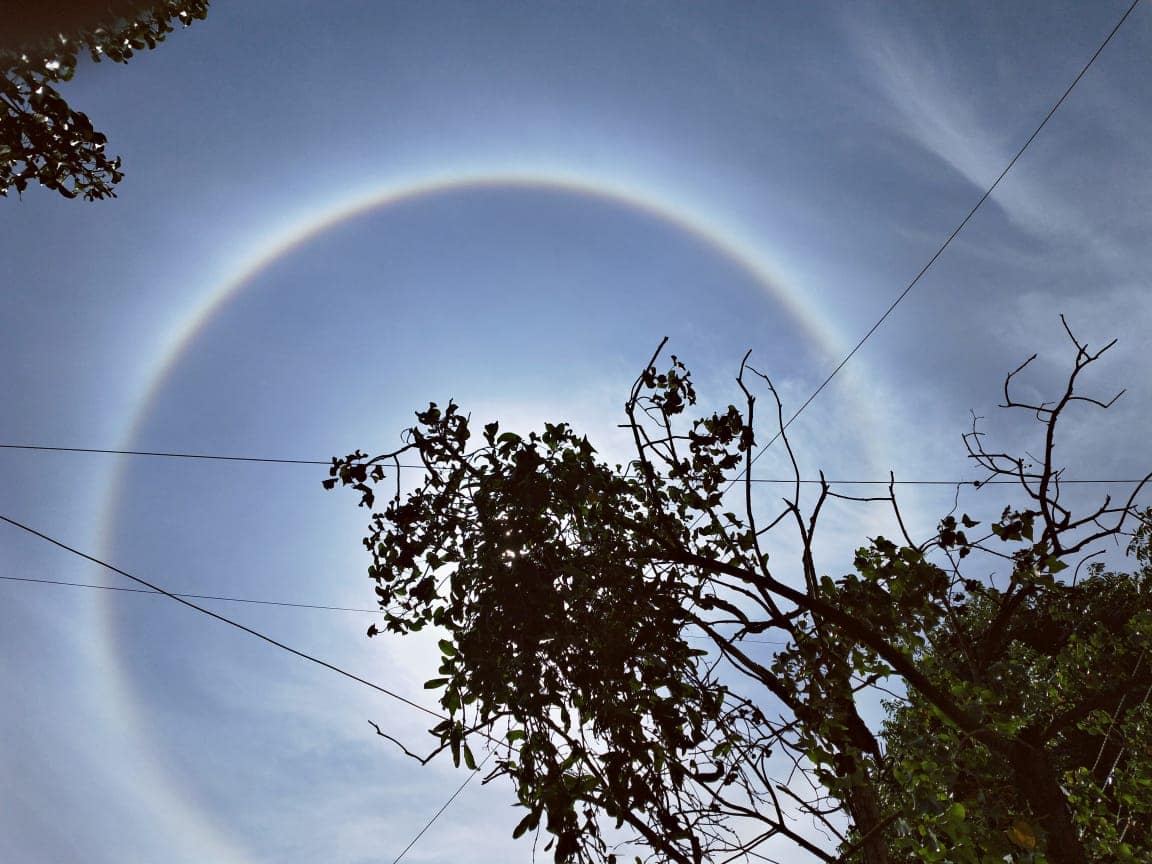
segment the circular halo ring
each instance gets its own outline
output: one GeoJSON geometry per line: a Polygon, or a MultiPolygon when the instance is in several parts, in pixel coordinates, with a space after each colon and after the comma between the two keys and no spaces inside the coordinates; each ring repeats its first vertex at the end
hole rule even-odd
{"type": "MultiPolygon", "coordinates": [[[[550,171],[546,172],[488,172],[441,174],[399,183],[346,199],[282,231],[251,254],[233,274],[205,293],[190,314],[177,324],[145,376],[145,385],[135,410],[125,427],[118,449],[131,450],[153,404],[182,357],[212,320],[266,268],[323,233],[361,216],[431,196],[463,191],[521,189],[564,193],[609,203],[644,215],[697,239],[704,247],[743,271],[794,319],[811,342],[831,359],[843,355],[844,342],[832,325],[807,303],[795,280],[786,277],[781,266],[771,264],[754,245],[735,238],[740,234],[668,202],[663,197],[617,183],[550,171]]],[[[154,766],[147,769],[152,788],[162,787],[167,795],[165,813],[184,836],[210,851],[213,861],[242,862],[250,859],[216,823],[190,800],[176,781],[154,766]]],[[[135,722],[133,689],[121,661],[121,649],[107,598],[98,601],[97,659],[107,672],[103,688],[122,727],[144,742],[150,738],[135,722]]],[[[103,556],[110,555],[125,474],[123,459],[112,472],[99,521],[98,546],[103,556]]],[[[856,420],[868,429],[877,425],[862,399],[853,398],[856,420]]],[[[874,435],[862,435],[862,440],[873,441],[874,435]]]]}

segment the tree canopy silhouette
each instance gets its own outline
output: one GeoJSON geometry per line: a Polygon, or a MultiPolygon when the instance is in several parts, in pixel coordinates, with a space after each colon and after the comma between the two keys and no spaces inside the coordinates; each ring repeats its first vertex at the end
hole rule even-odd
{"type": "Polygon", "coordinates": [[[605,464],[587,438],[560,422],[523,436],[489,423],[475,442],[468,418],[454,403],[421,411],[400,448],[372,458],[360,451],[333,462],[325,487],[351,486],[370,510],[389,465],[397,470],[394,492],[372,519],[366,545],[385,630],[402,635],[434,626],[443,632],[439,675],[426,683],[449,716],[431,730],[438,743],[421,761],[448,750],[456,763],[476,768],[475,746],[490,750],[488,779],[509,776],[525,813],[513,834],[546,830],[557,862],[617,861],[621,857],[690,864],[760,855],[766,841],[783,837],[803,859],[830,862],[1152,862],[1148,833],[1152,808],[1152,570],[1147,513],[1136,509],[1141,483],[1123,500],[1074,514],[1063,501],[1054,448],[1059,421],[1073,406],[1110,406],[1077,390],[1079,375],[1111,346],[1091,351],[1065,327],[1076,355],[1064,389],[1051,403],[1018,402],[1011,387],[1028,362],[1007,377],[1004,408],[1034,413],[1044,440],[1039,460],[995,451],[975,425],[963,440],[986,479],[1014,479],[1023,503],[984,521],[947,514],[932,537],[917,542],[905,531],[894,489],[871,499],[845,495],[821,477],[814,503],[801,507],[800,476],[773,383],[744,360],[736,377],[745,402],[691,421],[683,417],[697,402],[690,371],[675,356],[661,369],[663,342],[634,383],[624,408],[635,452],[627,466],[605,464]],[[880,502],[891,508],[902,537],[874,537],[856,552],[852,573],[826,576],[814,564],[814,537],[824,507],[834,500],[880,502]],[[753,494],[757,388],[770,395],[772,424],[792,462],[794,485],[776,512],[753,494]],[[1136,564],[1133,574],[1080,566],[1103,541],[1129,535],[1136,564]],[[769,561],[768,536],[787,529],[799,540],[794,560],[769,561]],[[399,457],[418,455],[426,474],[414,491],[401,492],[399,457]],[[868,690],[887,695],[885,718],[865,717],[860,696],[868,690]]]}
{"type": "Polygon", "coordinates": [[[0,193],[5,196],[11,188],[21,193],[34,181],[68,198],[82,197],[88,201],[116,196],[113,187],[123,178],[120,159],[106,154],[107,137],[95,129],[86,115],[72,108],[56,87],[72,79],[83,53],[96,62],[106,59],[119,63],[127,62],[136,51],[153,48],[179,24],[185,27],[207,15],[208,0],[44,0],[19,5],[6,16],[0,47],[0,193]]]}

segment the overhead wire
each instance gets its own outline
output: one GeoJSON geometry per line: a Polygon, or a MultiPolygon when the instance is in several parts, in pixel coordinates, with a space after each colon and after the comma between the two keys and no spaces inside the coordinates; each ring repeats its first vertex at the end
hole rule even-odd
{"type": "Polygon", "coordinates": [[[437,811],[430,818],[408,844],[393,861],[392,864],[398,864],[416,843],[432,826],[437,820],[463,791],[471,781],[480,771],[491,757],[493,751],[490,751],[475,769],[471,770],[464,780],[437,811]]]}
{"type": "MultiPolygon", "coordinates": [[[[191,602],[187,597],[244,602],[264,602],[270,605],[284,605],[334,609],[339,607],[318,607],[311,604],[293,604],[268,601],[256,601],[208,595],[191,595],[168,591],[156,584],[82,551],[60,540],[1,513],[0,520],[7,523],[76,556],[123,576],[145,587],[136,589],[24,577],[0,576],[3,580],[41,583],[162,595],[238,629],[271,645],[371,688],[426,714],[441,719],[447,719],[442,715],[391,690],[308,653],[292,647],[257,630],[191,602]]],[[[490,759],[494,751],[490,751],[430,818],[394,860],[392,864],[398,864],[464,790],[490,759]]],[[[776,644],[766,640],[744,640],[776,644]]]]}
{"type": "Polygon", "coordinates": [[[160,594],[194,610],[244,632],[275,647],[327,669],[377,691],[424,713],[441,720],[446,719],[445,715],[417,703],[389,689],[299,649],[294,648],[253,628],[207,608],[125,570],[82,551],[60,540],[6,515],[0,513],[0,520],[14,527],[24,531],[74,555],[127,578],[153,592],[160,594]]]}
{"type": "MultiPolygon", "coordinates": [[[[384,610],[337,606],[218,595],[197,594],[178,592],[162,593],[150,589],[77,582],[37,577],[0,575],[0,581],[53,585],[89,589],[159,596],[171,596],[179,598],[188,598],[295,608],[353,612],[368,614],[384,614],[384,610]]],[[[777,640],[749,639],[740,639],[741,643],[769,644],[782,645],[787,643],[777,640]]],[[[697,638],[706,639],[711,637],[688,635],[687,638],[697,638]]]]}
{"type": "MultiPolygon", "coordinates": [[[[365,613],[370,614],[383,614],[381,609],[375,609],[271,600],[220,595],[199,594],[173,591],[170,595],[179,598],[198,599],[308,609],[365,613]]],[[[0,580],[15,582],[47,584],[80,588],[161,596],[165,595],[149,589],[76,582],[36,577],[26,577],[6,575],[0,575],[0,580]]]]}
{"type": "MultiPolygon", "coordinates": [[[[155,451],[0,443],[0,449],[34,451],[83,453],[236,462],[332,466],[332,460],[321,460],[242,456],[171,451],[155,451]]],[[[896,480],[884,479],[829,479],[824,481],[811,479],[779,478],[752,478],[752,482],[758,483],[790,485],[796,483],[817,485],[826,482],[831,485],[955,486],[1016,485],[1016,480],[963,480],[929,479],[896,480]]],[[[1141,482],[1141,478],[1090,478],[1086,479],[1061,479],[1061,484],[1129,484],[1141,482]]],[[[426,470],[426,466],[403,463],[391,466],[402,470],[426,470]]]]}
{"type": "MultiPolygon", "coordinates": [[[[442,714],[419,704],[391,690],[308,653],[292,647],[255,629],[194,603],[182,596],[78,549],[60,540],[6,515],[0,513],[0,521],[7,523],[76,556],[123,576],[145,587],[146,591],[162,595],[242,631],[282,650],[332,671],[384,694],[408,706],[438,719],[446,719],[442,714]]],[[[392,864],[398,864],[415,844],[432,826],[479,772],[491,757],[491,750],[432,816],[394,860],[392,864]]],[[[55,584],[66,584],[81,587],[109,587],[84,585],[51,580],[55,584]]],[[[21,579],[20,581],[45,581],[49,580],[21,579]]]]}
{"type": "MultiPolygon", "coordinates": [[[[190,601],[183,596],[170,591],[107,562],[86,553],[49,535],[1,513],[0,520],[7,523],[72,554],[127,578],[143,586],[147,591],[162,595],[242,631],[282,650],[318,665],[377,691],[421,712],[442,720],[447,718],[440,713],[419,704],[389,689],[308,653],[290,646],[259,631],[190,601]]],[[[477,768],[473,770],[395,859],[393,863],[399,862],[463,790],[493,754],[491,750],[477,768]]],[[[88,587],[109,587],[105,586],[83,586],[88,587]]]]}
{"type": "Polygon", "coordinates": [[[912,279],[896,297],[877,320],[832,371],[781,427],[779,431],[756,453],[747,466],[747,471],[818,396],[887,319],[918,283],[987,200],[1058,110],[1122,26],[1141,0],[1133,0],[1123,14],[1049,111],[1000,173],[975,204],[912,279]]]}
{"type": "Polygon", "coordinates": [[[316,460],[238,456],[181,452],[133,450],[102,448],[92,448],[0,443],[0,449],[84,453],[114,455],[149,456],[154,457],[258,463],[317,465],[332,465],[331,460],[324,461],[316,460]]]}

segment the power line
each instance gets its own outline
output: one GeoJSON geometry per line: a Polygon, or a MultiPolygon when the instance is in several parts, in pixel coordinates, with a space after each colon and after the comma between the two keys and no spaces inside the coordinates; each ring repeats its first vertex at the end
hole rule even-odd
{"type": "MultiPolygon", "coordinates": [[[[263,457],[256,457],[171,451],[149,451],[1,443],[0,449],[57,452],[66,452],[206,460],[235,462],[331,466],[333,461],[263,457]]],[[[823,481],[811,479],[779,478],[753,478],[752,482],[756,483],[789,485],[798,482],[803,485],[816,485],[826,481],[830,485],[874,485],[887,486],[893,483],[898,486],[956,486],[1017,485],[1017,480],[947,480],[943,479],[899,480],[888,480],[834,479],[823,481]]],[[[1060,484],[1132,484],[1141,482],[1142,478],[1128,479],[1062,479],[1060,484]]],[[[402,463],[396,467],[402,470],[426,470],[425,466],[402,463]]],[[[203,599],[236,599],[211,597],[203,599]]],[[[199,595],[180,595],[194,597],[199,595]]]]}
{"type": "Polygon", "coordinates": [[[1016,163],[1077,85],[1141,0],[1133,0],[1116,24],[1032,133],[968,213],[873,325],[773,437],[750,461],[748,468],[770,447],[824,389],[893,312],[897,306],[912,290],[981,207],[1016,163]]]}
{"type": "MultiPolygon", "coordinates": [[[[148,589],[75,582],[35,577],[23,577],[0,575],[0,580],[15,582],[52,585],[160,596],[171,596],[179,598],[191,598],[286,607],[324,610],[358,612],[370,614],[383,614],[383,610],[288,602],[217,595],[209,595],[174,592],[167,594],[148,589]]],[[[740,643],[749,643],[783,645],[788,643],[778,640],[740,639],[740,643]]],[[[711,637],[688,635],[687,638],[695,638],[706,639],[711,637]]]]}
{"type": "Polygon", "coordinates": [[[110,449],[106,448],[89,448],[18,444],[0,444],[0,449],[87,453],[115,455],[148,456],[155,457],[242,462],[286,464],[320,465],[331,466],[332,460],[315,460],[255,457],[177,452],[110,449]]]}
{"type": "MultiPolygon", "coordinates": [[[[202,599],[220,601],[296,608],[353,612],[372,614],[383,614],[382,610],[315,604],[215,595],[209,595],[178,592],[171,592],[171,596],[179,598],[202,599]]],[[[24,577],[0,575],[0,580],[18,582],[46,584],[81,588],[163,596],[155,591],[148,589],[75,582],[34,577],[24,577]]]]}
{"type": "MultiPolygon", "coordinates": [[[[371,688],[424,713],[440,719],[446,719],[442,715],[381,686],[310,654],[287,645],[252,628],[191,602],[184,596],[205,596],[201,595],[180,595],[166,590],[155,584],[75,548],[59,540],[0,513],[0,520],[35,536],[74,555],[112,571],[142,585],[147,589],[118,589],[144,593],[150,592],[160,594],[229,625],[296,656],[314,663],[371,688]]],[[[397,864],[461,793],[492,755],[491,750],[476,769],[472,771],[394,860],[393,864],[397,864]]],[[[38,582],[94,588],[107,588],[111,586],[99,586],[59,581],[0,576],[13,581],[38,582]]],[[[277,603],[273,605],[299,605],[277,603]]],[[[233,598],[210,598],[215,599],[237,599],[233,598]]]]}
{"type": "Polygon", "coordinates": [[[490,751],[475,769],[471,771],[465,779],[446,801],[426,823],[394,860],[391,864],[398,864],[405,855],[415,844],[432,826],[443,813],[452,803],[470,782],[480,771],[491,757],[493,751],[490,751]]]}
{"type": "Polygon", "coordinates": [[[188,607],[238,629],[267,643],[296,656],[309,661],[384,694],[413,708],[441,720],[446,719],[444,715],[417,703],[389,689],[374,683],[342,668],[277,640],[257,630],[188,600],[153,583],[86,553],[10,517],[0,514],[0,520],[9,524],[79,557],[114,572],[188,607]]]}
{"type": "MultiPolygon", "coordinates": [[[[143,585],[147,589],[120,589],[161,594],[195,610],[232,626],[269,644],[330,670],[382,693],[415,709],[438,719],[447,719],[441,714],[408,699],[395,692],[305,652],[287,645],[252,628],[189,601],[183,596],[166,590],[153,583],[129,573],[122,569],[81,551],[61,541],[0,513],[0,520],[29,533],[55,546],[143,585]]],[[[394,864],[400,861],[463,790],[488,760],[494,751],[489,751],[482,762],[467,777],[394,860],[394,864]]],[[[18,581],[49,581],[58,584],[105,588],[110,586],[93,586],[47,580],[22,579],[18,581]]],[[[277,603],[273,605],[298,605],[277,603]]],[[[7,579],[17,577],[0,577],[7,579]]]]}

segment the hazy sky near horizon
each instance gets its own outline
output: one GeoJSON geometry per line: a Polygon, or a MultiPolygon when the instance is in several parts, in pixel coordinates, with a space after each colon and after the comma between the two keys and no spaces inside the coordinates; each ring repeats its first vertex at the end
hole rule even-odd
{"type": "MultiPolygon", "coordinates": [[[[732,377],[747,348],[795,410],[875,321],[1003,169],[1122,13],[1127,2],[420,2],[215,1],[207,18],[124,66],[83,64],[63,93],[107,135],[127,174],[115,200],[85,204],[37,188],[0,202],[0,443],[312,459],[392,448],[417,407],[454,398],[478,418],[525,430],[546,420],[572,421],[608,454],[622,452],[618,417],[628,384],[663,336],[689,365],[709,402],[732,399],[732,377]]],[[[0,581],[0,860],[20,862],[391,862],[464,777],[445,761],[422,769],[372,732],[369,719],[419,747],[428,723],[417,712],[160,597],[0,581]]],[[[1027,422],[996,413],[1002,376],[1034,351],[1041,355],[1021,393],[1047,399],[1071,361],[1059,314],[1091,345],[1120,339],[1087,385],[1129,391],[1110,413],[1075,413],[1059,451],[1072,477],[1125,479],[1145,473],[1152,390],[1147,358],[1152,220],[1151,10],[1142,3],[1019,163],[923,280],[798,421],[793,434],[803,465],[839,478],[976,479],[959,442],[976,411],[1009,447],[1034,446],[1027,422]]],[[[325,468],[0,450],[0,512],[172,590],[370,609],[374,599],[360,542],[366,519],[350,495],[322,491],[325,468]]],[[[214,609],[423,703],[435,666],[426,640],[364,639],[373,614],[204,602],[214,609]]],[[[509,784],[470,785],[405,861],[528,862],[532,844],[509,839],[518,818],[509,784]]],[[[125,579],[0,524],[0,575],[124,586],[125,579]]],[[[908,490],[909,514],[923,531],[952,503],[953,490],[908,490]]],[[[841,522],[823,552],[832,566],[864,538],[841,522]]],[[[1001,509],[986,493],[963,502],[974,513],[1001,509]]],[[[765,477],[784,467],[772,453],[758,465],[765,477]]]]}

